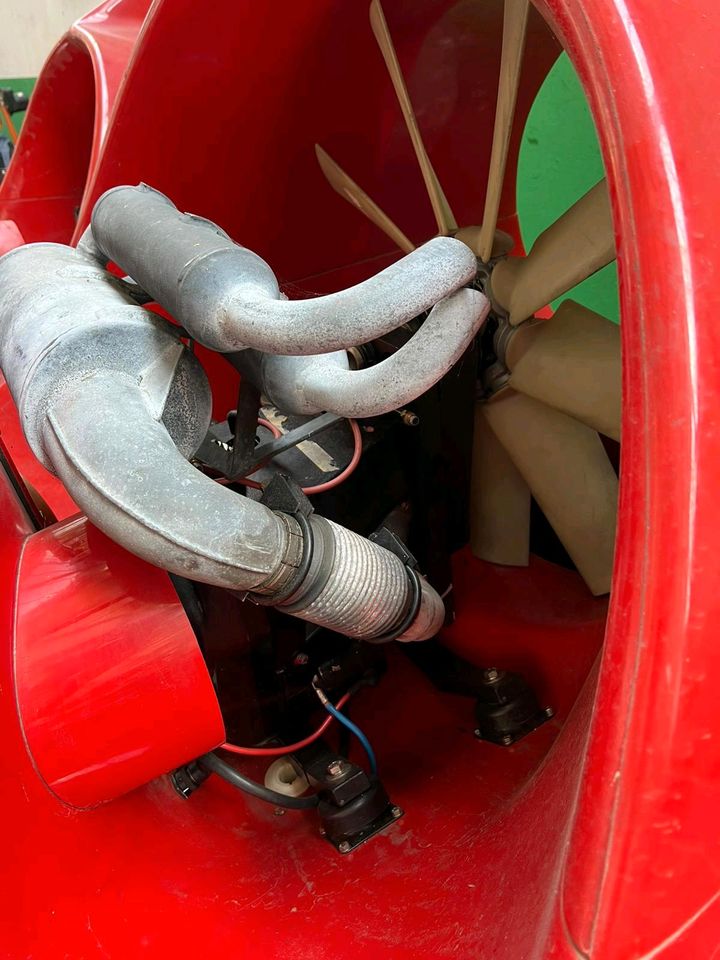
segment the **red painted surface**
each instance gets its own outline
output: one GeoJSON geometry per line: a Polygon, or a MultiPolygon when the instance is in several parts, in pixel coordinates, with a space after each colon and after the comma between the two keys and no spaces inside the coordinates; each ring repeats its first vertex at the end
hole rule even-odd
{"type": "MultiPolygon", "coordinates": [[[[600,130],[616,218],[622,302],[625,379],[621,504],[615,583],[603,656],[588,676],[602,626],[601,607],[581,601],[566,574],[536,566],[524,572],[493,571],[460,555],[456,579],[458,618],[448,637],[459,650],[503,666],[527,661],[543,693],[558,700],[558,719],[508,751],[474,742],[469,701],[436,693],[400,656],[381,687],[364,695],[356,714],[376,742],[383,778],[407,816],[386,834],[342,860],[318,838],[311,814],[278,816],[214,781],[185,804],[162,779],[91,812],[70,811],[51,797],[30,765],[18,727],[7,648],[2,647],[3,858],[12,886],[3,896],[3,947],[10,958],[169,956],[187,947],[236,956],[426,958],[651,960],[714,960],[720,946],[720,749],[715,692],[720,685],[716,556],[720,524],[717,417],[720,295],[716,155],[720,134],[720,65],[716,53],[720,9],[706,0],[659,6],[651,0],[537,0],[580,71],[600,130]]],[[[107,186],[142,179],[167,192],[182,207],[214,219],[273,263],[292,295],[340,285],[346,268],[372,271],[390,251],[388,242],[328,188],[316,167],[312,147],[320,141],[415,240],[432,234],[432,217],[383,65],[368,28],[366,0],[278,5],[220,2],[211,8],[189,0],[157,3],[131,56],[140,7],[109,3],[58,49],[39,85],[0,198],[0,218],[14,219],[27,239],[66,239],[83,229],[92,200],[107,186]],[[58,161],[58,125],[49,115],[50,91],[64,81],[74,93],[78,130],[58,161]],[[91,100],[107,76],[107,102],[91,100]]],[[[386,0],[386,12],[434,164],[461,222],[476,220],[482,207],[499,55],[500,2],[386,0]]],[[[535,16],[523,73],[521,118],[557,51],[555,40],[535,16]]],[[[1,572],[12,580],[25,528],[12,496],[0,485],[1,572]]],[[[233,391],[211,366],[219,405],[231,405],[233,391]]],[[[507,224],[514,214],[512,162],[502,209],[507,224]]],[[[11,636],[15,612],[5,592],[0,625],[11,636]]],[[[25,476],[34,468],[18,441],[16,462],[25,476]]]]}
{"type": "Polygon", "coordinates": [[[106,137],[111,113],[143,19],[149,6],[148,0],[106,0],[93,12],[73,27],[59,42],[46,61],[32,95],[32,106],[25,119],[11,164],[3,181],[0,202],[1,217],[14,220],[27,242],[42,240],[68,242],[73,235],[88,181],[97,166],[106,137]]]}
{"type": "Polygon", "coordinates": [[[0,220],[0,255],[3,255],[13,249],[24,244],[25,240],[14,221],[10,220],[0,220]]]}
{"type": "Polygon", "coordinates": [[[225,740],[224,726],[212,684],[194,635],[166,573],[139,562],[89,524],[82,516],[34,534],[24,546],[17,578],[18,611],[15,632],[15,688],[23,734],[38,773],[51,790],[66,803],[86,808],[116,797],[216,747],[225,740]]]}
{"type": "Polygon", "coordinates": [[[38,490],[56,518],[62,520],[77,513],[78,509],[62,484],[42,466],[32,453],[22,432],[16,407],[5,382],[0,373],[0,437],[8,454],[25,480],[38,490]]]}
{"type": "Polygon", "coordinates": [[[720,76],[716,47],[718,8],[695,0],[657,14],[656,5],[640,2],[552,2],[547,3],[589,93],[610,175],[619,240],[625,381],[620,536],[616,558],[615,588],[580,804],[563,890],[565,920],[578,949],[596,956],[712,958],[720,952],[720,743],[715,692],[720,682],[720,651],[713,633],[720,609],[716,570],[720,508],[716,494],[720,456],[720,439],[716,425],[720,339],[715,319],[720,303],[720,276],[715,224],[720,206],[717,184],[707,178],[708,163],[720,138],[720,117],[716,108],[720,76]]]}

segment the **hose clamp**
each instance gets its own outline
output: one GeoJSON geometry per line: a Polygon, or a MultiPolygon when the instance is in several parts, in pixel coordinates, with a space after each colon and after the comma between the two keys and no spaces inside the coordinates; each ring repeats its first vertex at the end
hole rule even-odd
{"type": "Polygon", "coordinates": [[[417,571],[417,560],[402,541],[386,527],[382,526],[367,539],[396,555],[403,563],[409,584],[408,599],[406,603],[400,620],[394,628],[376,637],[363,637],[364,642],[376,644],[383,644],[391,642],[404,634],[415,620],[420,607],[422,596],[422,587],[420,575],[417,571]]]}

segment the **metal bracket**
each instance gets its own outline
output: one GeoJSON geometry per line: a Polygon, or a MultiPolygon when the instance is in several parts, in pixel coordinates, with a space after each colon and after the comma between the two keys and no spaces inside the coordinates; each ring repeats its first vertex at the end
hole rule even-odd
{"type": "Polygon", "coordinates": [[[343,418],[333,413],[325,413],[276,438],[257,444],[257,423],[260,406],[260,392],[248,382],[244,382],[239,391],[237,408],[225,423],[213,423],[196,454],[198,460],[220,473],[232,483],[251,474],[273,458],[328,429],[343,418]]]}
{"type": "Polygon", "coordinates": [[[251,384],[243,381],[238,392],[237,408],[226,422],[212,423],[196,454],[198,460],[217,471],[230,480],[238,479],[253,471],[249,469],[255,456],[257,424],[260,402],[260,392],[251,384]]]}
{"type": "Polygon", "coordinates": [[[252,469],[254,470],[269,460],[326,430],[344,418],[332,413],[324,413],[277,438],[274,438],[259,445],[254,452],[254,463],[252,469]]]}

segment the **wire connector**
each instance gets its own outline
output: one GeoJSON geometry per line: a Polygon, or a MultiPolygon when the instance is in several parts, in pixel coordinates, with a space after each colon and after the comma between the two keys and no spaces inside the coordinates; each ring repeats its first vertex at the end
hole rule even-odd
{"type": "Polygon", "coordinates": [[[329,703],[329,699],[322,689],[319,686],[319,679],[316,674],[311,683],[314,691],[318,697],[320,701],[324,707],[329,703]]]}

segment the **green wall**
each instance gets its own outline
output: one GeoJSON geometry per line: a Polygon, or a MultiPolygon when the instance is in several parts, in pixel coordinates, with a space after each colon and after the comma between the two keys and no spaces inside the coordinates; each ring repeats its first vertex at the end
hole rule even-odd
{"type": "MultiPolygon", "coordinates": [[[[0,79],[0,87],[8,87],[17,92],[22,92],[29,96],[34,88],[35,82],[35,78],[11,78],[7,79],[0,79]]],[[[12,120],[15,127],[19,130],[25,115],[25,112],[13,114],[12,120]]]]}
{"type": "MultiPolygon", "coordinates": [[[[594,126],[581,86],[567,56],[562,54],[548,75],[531,109],[522,140],[518,169],[517,198],[522,237],[527,250],[539,234],[604,175],[603,167],[594,126]]],[[[613,262],[560,299],[572,298],[618,323],[619,317],[617,269],[613,262]]]]}

